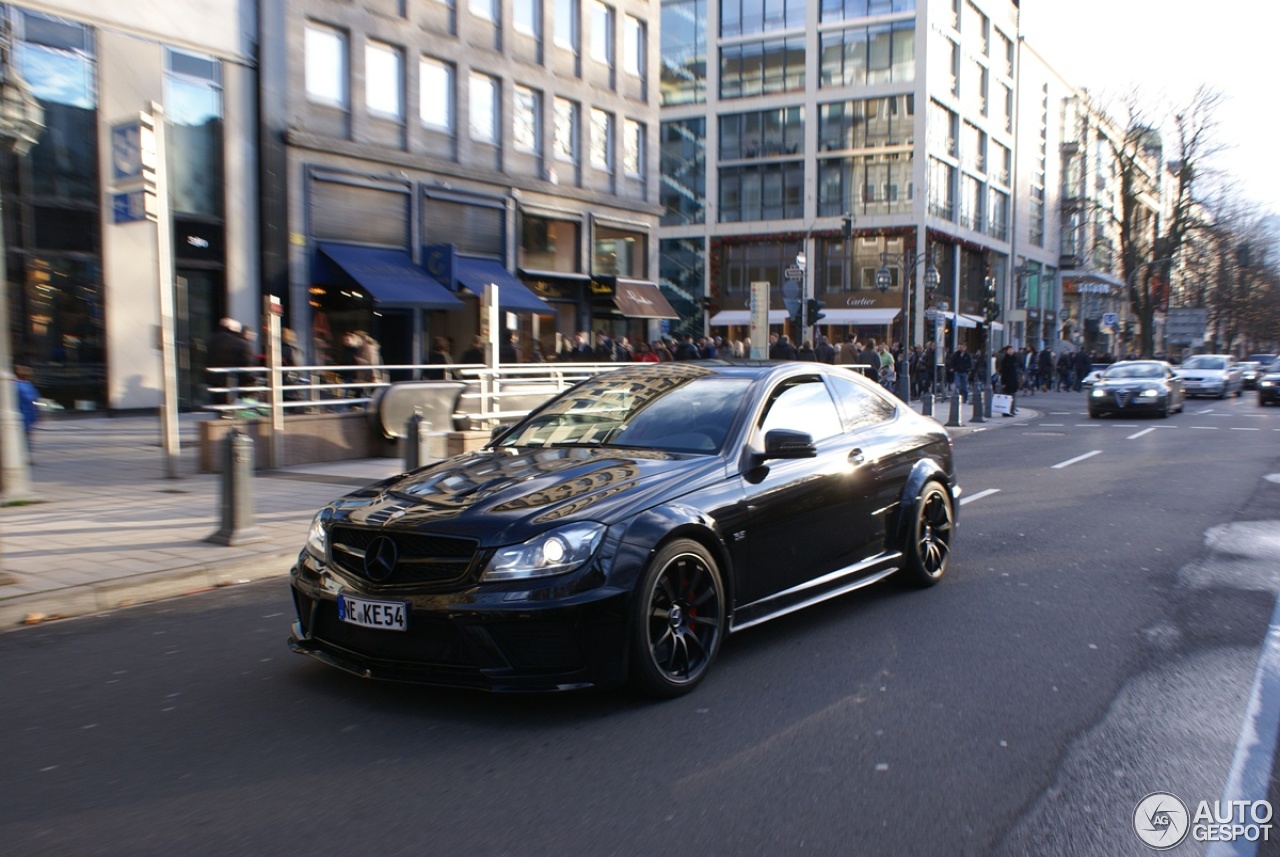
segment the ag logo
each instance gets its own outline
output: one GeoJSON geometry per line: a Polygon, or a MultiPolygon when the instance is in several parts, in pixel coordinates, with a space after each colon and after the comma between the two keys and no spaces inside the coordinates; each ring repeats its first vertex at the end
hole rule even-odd
{"type": "Polygon", "coordinates": [[[1141,800],[1135,809],[1133,819],[1135,832],[1144,844],[1156,850],[1165,850],[1177,847],[1185,838],[1189,829],[1189,818],[1186,806],[1177,796],[1166,792],[1156,792],[1148,795],[1141,800]]]}

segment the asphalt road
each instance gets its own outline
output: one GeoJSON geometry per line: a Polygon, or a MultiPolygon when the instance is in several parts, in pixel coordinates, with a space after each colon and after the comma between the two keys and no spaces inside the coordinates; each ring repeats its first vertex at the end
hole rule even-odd
{"type": "MultiPolygon", "coordinates": [[[[285,645],[291,605],[282,579],[0,635],[0,852],[25,854],[585,854],[1145,854],[1131,827],[1134,807],[1149,792],[1168,790],[1190,802],[1223,794],[1280,579],[1274,552],[1280,534],[1280,454],[1280,409],[1258,409],[1252,399],[1194,403],[1168,420],[1086,420],[1081,395],[1049,394],[1025,401],[1045,414],[1034,422],[966,435],[955,442],[965,492],[954,564],[942,585],[920,593],[886,583],[733,636],[708,680],[693,695],[665,703],[640,702],[623,693],[501,697],[364,681],[291,654],[285,645]]],[[[1191,842],[1171,853],[1201,853],[1191,842]]]]}

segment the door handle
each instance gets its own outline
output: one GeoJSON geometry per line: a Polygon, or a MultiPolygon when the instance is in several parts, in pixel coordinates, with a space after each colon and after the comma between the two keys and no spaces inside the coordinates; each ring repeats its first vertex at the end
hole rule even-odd
{"type": "Polygon", "coordinates": [[[853,464],[861,464],[865,462],[865,456],[861,448],[854,448],[848,455],[848,461],[853,464]]]}

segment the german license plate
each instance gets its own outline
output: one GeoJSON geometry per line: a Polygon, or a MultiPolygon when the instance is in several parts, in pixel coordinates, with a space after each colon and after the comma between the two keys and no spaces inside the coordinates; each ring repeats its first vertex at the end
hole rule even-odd
{"type": "Polygon", "coordinates": [[[408,605],[404,602],[375,601],[339,595],[337,603],[339,619],[350,624],[371,628],[400,631],[407,631],[407,619],[408,605]]]}

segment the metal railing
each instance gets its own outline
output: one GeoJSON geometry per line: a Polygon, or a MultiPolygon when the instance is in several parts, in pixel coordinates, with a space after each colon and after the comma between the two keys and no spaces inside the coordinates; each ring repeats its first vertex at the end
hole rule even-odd
{"type": "Polygon", "coordinates": [[[512,364],[495,368],[480,364],[401,364],[337,366],[331,365],[290,367],[277,371],[262,366],[208,369],[211,376],[225,378],[224,384],[206,388],[218,402],[205,405],[203,409],[224,416],[251,418],[276,418],[272,405],[277,402],[282,414],[336,412],[367,409],[375,400],[378,390],[396,382],[384,380],[392,372],[406,372],[419,381],[437,378],[468,382],[454,417],[482,427],[524,416],[532,407],[511,406],[518,400],[523,404],[535,398],[547,399],[594,375],[635,363],[550,363],[512,364]],[[279,395],[271,382],[279,378],[279,395]]]}

